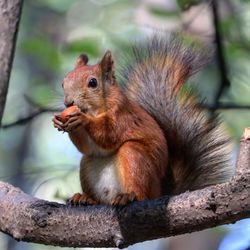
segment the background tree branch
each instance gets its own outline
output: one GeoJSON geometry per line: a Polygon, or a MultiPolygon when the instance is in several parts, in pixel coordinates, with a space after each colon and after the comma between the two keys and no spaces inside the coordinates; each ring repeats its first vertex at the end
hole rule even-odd
{"type": "Polygon", "coordinates": [[[219,86],[218,91],[215,97],[215,101],[214,106],[218,106],[220,98],[225,90],[229,88],[230,86],[230,82],[227,75],[228,75],[228,71],[226,63],[223,45],[222,46],[223,40],[222,33],[220,30],[220,25],[219,10],[218,6],[219,2],[218,0],[211,0],[211,6],[213,17],[213,23],[215,31],[215,41],[217,53],[218,65],[220,76],[220,82],[219,86]]]}
{"type": "Polygon", "coordinates": [[[27,96],[25,96],[25,100],[31,105],[31,107],[35,109],[36,110],[24,117],[22,117],[14,121],[7,124],[3,124],[1,127],[2,129],[6,129],[12,127],[20,125],[23,125],[28,123],[38,116],[44,113],[49,113],[47,112],[54,113],[58,113],[62,111],[62,109],[58,109],[49,107],[46,107],[42,106],[34,101],[34,100],[27,96]]]}
{"type": "Polygon", "coordinates": [[[224,224],[237,222],[237,220],[250,217],[250,128],[248,128],[242,137],[236,175],[230,182],[213,186],[192,192],[187,192],[177,196],[170,197],[166,196],[156,200],[140,202],[134,202],[127,206],[118,208],[100,205],[96,206],[76,207],[71,207],[61,204],[37,199],[22,192],[21,190],[3,182],[0,183],[0,230],[12,236],[16,239],[31,242],[41,243],[50,245],[74,247],[109,247],[116,246],[121,248],[142,241],[192,232],[224,224]]]}
{"type": "MultiPolygon", "coordinates": [[[[32,100],[28,102],[32,105],[31,106],[36,110],[31,113],[12,122],[6,124],[2,124],[1,128],[3,129],[7,129],[13,127],[21,125],[24,125],[30,122],[34,119],[42,114],[47,113],[58,113],[62,112],[62,109],[57,108],[45,107],[40,105],[32,100]]],[[[210,104],[201,104],[202,107],[211,111],[222,110],[246,110],[250,109],[250,105],[246,104],[240,104],[232,103],[226,102],[228,103],[210,104]]]]}
{"type": "Polygon", "coordinates": [[[3,113],[5,105],[11,68],[12,64],[15,46],[18,27],[21,15],[22,4],[23,0],[11,0],[13,1],[5,0],[0,0],[0,24],[1,22],[0,29],[0,59],[1,57],[0,64],[0,126],[1,122],[3,113]]]}

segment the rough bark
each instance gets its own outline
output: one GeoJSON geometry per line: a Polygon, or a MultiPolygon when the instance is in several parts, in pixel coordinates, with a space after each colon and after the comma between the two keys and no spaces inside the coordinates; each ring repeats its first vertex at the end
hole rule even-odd
{"type": "Polygon", "coordinates": [[[0,114],[0,126],[1,124],[1,119],[3,114],[6,98],[7,93],[11,67],[12,65],[14,51],[18,26],[21,14],[22,0],[0,0],[0,58],[0,114]]]}
{"type": "Polygon", "coordinates": [[[233,223],[240,219],[250,217],[250,127],[245,132],[241,141],[240,151],[237,166],[237,171],[235,177],[229,182],[172,197],[163,197],[156,200],[140,202],[134,202],[126,207],[116,208],[109,206],[103,206],[71,207],[61,204],[37,199],[24,193],[19,189],[12,186],[6,183],[0,183],[0,230],[12,236],[16,239],[31,242],[41,243],[50,245],[74,247],[124,247],[138,242],[187,233],[205,229],[224,224],[233,223]]]}

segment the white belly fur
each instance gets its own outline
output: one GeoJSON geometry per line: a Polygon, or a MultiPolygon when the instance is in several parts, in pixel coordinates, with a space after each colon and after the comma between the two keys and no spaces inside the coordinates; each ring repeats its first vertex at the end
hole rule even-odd
{"type": "Polygon", "coordinates": [[[117,194],[121,193],[121,187],[118,174],[117,167],[118,167],[115,159],[115,155],[110,156],[102,157],[87,157],[83,160],[82,165],[83,168],[89,168],[85,173],[87,173],[86,179],[87,179],[92,191],[97,199],[104,203],[109,203],[115,198],[117,194]]]}

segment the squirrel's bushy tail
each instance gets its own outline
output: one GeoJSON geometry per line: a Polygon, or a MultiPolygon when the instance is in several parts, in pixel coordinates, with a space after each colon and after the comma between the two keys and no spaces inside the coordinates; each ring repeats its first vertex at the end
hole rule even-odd
{"type": "Polygon", "coordinates": [[[228,147],[229,139],[221,132],[219,118],[215,116],[212,117],[207,115],[206,111],[202,109],[190,91],[183,93],[178,92],[181,87],[188,78],[199,70],[207,61],[207,51],[201,48],[197,49],[194,45],[187,45],[178,37],[173,35],[169,38],[163,38],[158,35],[154,35],[151,39],[133,46],[132,51],[134,60],[129,63],[123,70],[123,76],[128,84],[126,86],[126,91],[129,98],[137,102],[152,116],[153,116],[163,130],[167,140],[170,156],[166,184],[166,192],[177,194],[187,190],[194,190],[210,185],[222,182],[230,178],[233,170],[230,166],[228,147]]]}

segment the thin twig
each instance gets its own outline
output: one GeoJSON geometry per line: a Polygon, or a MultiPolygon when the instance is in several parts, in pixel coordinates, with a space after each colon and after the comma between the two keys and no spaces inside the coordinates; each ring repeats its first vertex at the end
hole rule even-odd
{"type": "Polygon", "coordinates": [[[219,17],[217,0],[212,0],[211,3],[211,7],[213,15],[213,21],[215,32],[215,41],[217,50],[217,54],[219,70],[221,80],[220,83],[216,96],[215,95],[214,106],[220,105],[219,104],[219,102],[220,98],[224,92],[229,86],[230,88],[230,82],[227,75],[228,69],[227,71],[227,66],[225,60],[225,56],[222,43],[223,39],[220,29],[219,25],[219,17]]]}
{"type": "Polygon", "coordinates": [[[62,110],[56,109],[45,108],[41,108],[39,109],[31,114],[30,114],[27,116],[19,119],[13,122],[6,124],[2,125],[1,127],[2,129],[6,129],[12,127],[21,125],[25,124],[29,122],[38,116],[44,113],[49,112],[59,112],[62,110]]]}
{"type": "MultiPolygon", "coordinates": [[[[19,119],[13,122],[6,124],[2,125],[1,129],[7,129],[16,126],[23,125],[31,121],[31,120],[44,113],[51,112],[51,113],[55,112],[61,112],[61,110],[60,109],[44,108],[39,108],[38,110],[31,114],[25,117],[19,119]]],[[[212,111],[219,110],[245,110],[250,109],[250,104],[242,105],[240,105],[232,103],[220,103],[216,105],[206,104],[202,104],[201,106],[212,111]]]]}
{"type": "Polygon", "coordinates": [[[220,103],[216,105],[207,104],[203,104],[201,105],[202,107],[212,111],[221,110],[245,110],[250,109],[250,103],[249,105],[245,104],[247,105],[240,105],[233,103],[220,103]]]}
{"type": "Polygon", "coordinates": [[[12,127],[25,124],[31,121],[38,116],[44,113],[50,112],[54,113],[63,111],[61,109],[57,109],[45,107],[41,106],[40,104],[35,101],[30,97],[26,95],[24,95],[25,100],[34,108],[37,109],[37,110],[25,117],[20,118],[13,122],[6,124],[2,125],[1,127],[2,129],[6,129],[12,127]]]}

